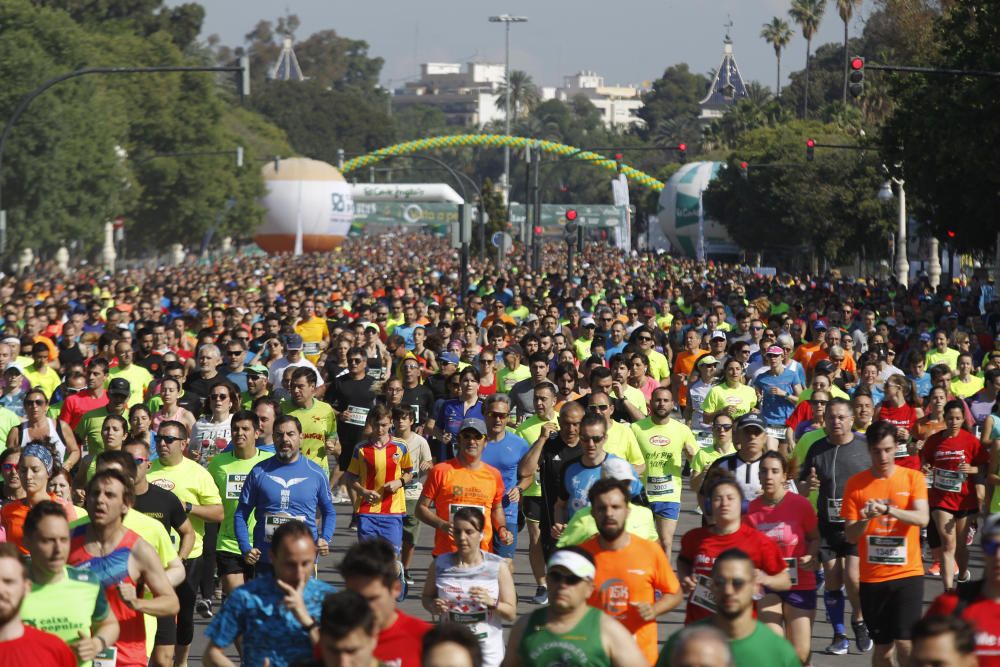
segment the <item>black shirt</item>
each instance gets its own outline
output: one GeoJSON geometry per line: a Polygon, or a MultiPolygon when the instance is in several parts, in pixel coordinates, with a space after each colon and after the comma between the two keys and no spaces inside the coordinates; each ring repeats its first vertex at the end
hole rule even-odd
{"type": "Polygon", "coordinates": [[[368,411],[375,405],[375,396],[372,386],[374,382],[370,377],[364,377],[358,381],[346,376],[333,381],[332,390],[327,392],[326,399],[337,411],[337,433],[344,451],[353,451],[354,447],[362,438],[368,411]]]}
{"type": "Polygon", "coordinates": [[[158,378],[161,376],[162,366],[162,358],[159,354],[151,353],[148,355],[134,358],[134,364],[146,369],[154,378],[158,378]]]}
{"type": "Polygon", "coordinates": [[[177,530],[188,518],[181,502],[175,494],[150,483],[147,492],[141,495],[137,495],[133,508],[138,511],[160,522],[169,534],[172,529],[177,530]]]}
{"type": "Polygon", "coordinates": [[[404,388],[402,399],[402,403],[413,408],[415,415],[415,425],[424,425],[429,419],[433,418],[435,398],[433,392],[425,384],[421,384],[409,389],[404,388]]]}
{"type": "Polygon", "coordinates": [[[554,504],[559,497],[562,485],[561,474],[564,464],[579,457],[581,449],[579,445],[571,447],[566,444],[557,432],[547,440],[543,447],[539,458],[538,471],[541,493],[542,508],[541,513],[541,525],[543,540],[550,539],[550,529],[554,522],[554,504]]]}

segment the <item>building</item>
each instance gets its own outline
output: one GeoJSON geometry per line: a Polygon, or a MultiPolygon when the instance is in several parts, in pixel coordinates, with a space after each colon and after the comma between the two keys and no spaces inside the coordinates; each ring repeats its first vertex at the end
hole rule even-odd
{"type": "Polygon", "coordinates": [[[393,90],[392,105],[395,110],[417,105],[435,107],[443,112],[449,125],[480,128],[490,122],[504,119],[504,111],[497,108],[497,102],[505,77],[504,64],[468,63],[464,66],[457,63],[423,63],[419,80],[406,83],[404,87],[393,90]]]}
{"type": "Polygon", "coordinates": [[[644,90],[631,85],[625,86],[606,86],[603,78],[593,71],[582,71],[576,74],[564,77],[564,85],[559,88],[542,88],[542,100],[554,99],[567,102],[578,96],[584,96],[600,111],[604,124],[610,128],[625,128],[644,125],[644,121],[636,114],[643,105],[641,97],[644,90]]]}
{"type": "Polygon", "coordinates": [[[271,80],[304,82],[307,78],[303,73],[293,49],[293,42],[292,38],[286,36],[283,40],[283,46],[281,52],[277,61],[267,75],[271,80]]]}
{"type": "Polygon", "coordinates": [[[700,103],[701,112],[699,118],[704,123],[708,123],[723,116],[728,109],[739,101],[748,97],[746,87],[733,53],[733,43],[728,33],[724,39],[723,59],[709,88],[707,95],[700,103]]]}

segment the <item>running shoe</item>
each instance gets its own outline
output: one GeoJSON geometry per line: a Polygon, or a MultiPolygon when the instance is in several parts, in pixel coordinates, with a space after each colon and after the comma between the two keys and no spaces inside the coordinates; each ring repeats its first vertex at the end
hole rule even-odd
{"type": "Polygon", "coordinates": [[[940,566],[940,562],[935,560],[927,570],[927,576],[939,577],[941,575],[940,566]]]}
{"type": "Polygon", "coordinates": [[[978,522],[974,521],[967,527],[966,545],[971,546],[974,542],[977,531],[977,523],[978,522]]]}
{"type": "Polygon", "coordinates": [[[405,569],[404,579],[407,586],[411,586],[415,585],[415,582],[410,571],[405,569]]]}
{"type": "Polygon", "coordinates": [[[873,647],[873,642],[870,636],[865,621],[852,622],[852,629],[855,635],[855,641],[857,648],[861,653],[865,653],[871,651],[873,647]]]}
{"type": "Polygon", "coordinates": [[[832,655],[845,655],[848,653],[850,644],[848,637],[842,634],[835,635],[831,644],[825,648],[825,653],[832,655]]]}
{"type": "Polygon", "coordinates": [[[544,605],[548,604],[548,595],[547,588],[543,586],[537,586],[535,595],[529,600],[533,604],[540,605],[544,605]]]}
{"type": "Polygon", "coordinates": [[[212,600],[200,599],[195,602],[195,611],[202,619],[210,619],[214,617],[212,600]]]}
{"type": "Polygon", "coordinates": [[[397,602],[402,602],[406,599],[408,591],[407,575],[405,569],[400,561],[396,561],[398,577],[400,584],[400,592],[397,598],[397,602]]]}
{"type": "Polygon", "coordinates": [[[956,578],[956,583],[968,583],[971,579],[971,571],[966,570],[956,578]]]}

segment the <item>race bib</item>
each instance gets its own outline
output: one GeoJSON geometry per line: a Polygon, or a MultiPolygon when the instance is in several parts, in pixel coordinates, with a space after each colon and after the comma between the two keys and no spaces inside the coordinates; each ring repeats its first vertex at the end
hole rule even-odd
{"type": "Polygon", "coordinates": [[[695,432],[696,441],[699,446],[703,448],[709,448],[713,447],[713,436],[711,432],[695,432]]]}
{"type": "Polygon", "coordinates": [[[842,498],[827,498],[827,511],[828,521],[832,523],[842,523],[845,521],[841,516],[842,498]]]}
{"type": "Polygon", "coordinates": [[[236,499],[237,501],[240,497],[245,480],[248,476],[248,474],[242,473],[232,473],[228,474],[227,473],[225,498],[231,500],[236,499]]]}
{"type": "Polygon", "coordinates": [[[361,427],[365,426],[367,418],[370,408],[366,408],[350,405],[343,413],[344,422],[347,424],[361,427]]]}
{"type": "Polygon", "coordinates": [[[309,355],[311,356],[320,354],[321,350],[319,342],[303,342],[302,353],[305,355],[309,355]]]}
{"type": "Polygon", "coordinates": [[[672,476],[669,475],[665,476],[648,476],[647,481],[647,493],[650,497],[654,496],[669,495],[674,493],[674,485],[672,476]]]}
{"type": "Polygon", "coordinates": [[[867,554],[867,560],[869,564],[900,566],[906,564],[907,554],[907,547],[906,538],[901,536],[886,536],[868,535],[867,540],[868,545],[867,554]]]}
{"type": "Polygon", "coordinates": [[[768,435],[780,441],[784,441],[786,437],[786,429],[782,426],[775,426],[769,425],[765,427],[768,435]]]}
{"type": "Polygon", "coordinates": [[[295,516],[280,514],[265,514],[265,541],[270,542],[275,530],[282,525],[290,521],[295,520],[305,521],[305,516],[295,516]]]}
{"type": "Polygon", "coordinates": [[[716,605],[711,587],[711,578],[705,575],[697,575],[697,584],[691,596],[690,602],[710,611],[715,614],[716,609],[716,605]]]}
{"type": "Polygon", "coordinates": [[[117,660],[117,652],[118,650],[116,646],[111,646],[106,649],[95,656],[92,662],[93,667],[115,667],[117,660]]]}
{"type": "Polygon", "coordinates": [[[456,623],[465,624],[473,624],[487,621],[487,613],[486,609],[481,611],[470,611],[466,612],[460,611],[449,611],[448,616],[449,620],[456,623]]]}
{"type": "Polygon", "coordinates": [[[791,557],[793,558],[784,558],[791,581],[791,587],[797,586],[799,581],[798,576],[798,563],[797,558],[791,557]]]}
{"type": "Polygon", "coordinates": [[[909,450],[908,443],[897,443],[895,454],[895,458],[901,458],[909,456],[909,450]]]}
{"type": "Polygon", "coordinates": [[[414,413],[414,424],[422,424],[420,409],[420,404],[411,404],[410,406],[414,413]]]}
{"type": "Polygon", "coordinates": [[[966,478],[966,474],[957,471],[933,468],[933,488],[941,491],[950,492],[961,492],[963,484],[966,478]]]}

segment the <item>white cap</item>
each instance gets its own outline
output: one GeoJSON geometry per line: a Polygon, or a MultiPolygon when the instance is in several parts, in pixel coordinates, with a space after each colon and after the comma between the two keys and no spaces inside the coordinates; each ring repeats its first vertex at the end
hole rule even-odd
{"type": "Polygon", "coordinates": [[[632,481],[635,479],[632,467],[627,461],[618,457],[609,454],[602,465],[601,477],[620,480],[627,480],[632,481]]]}
{"type": "Polygon", "coordinates": [[[547,570],[551,570],[555,567],[560,566],[569,571],[570,573],[585,579],[593,579],[596,572],[596,568],[594,564],[581,554],[567,549],[559,549],[550,558],[547,564],[547,570]]]}

